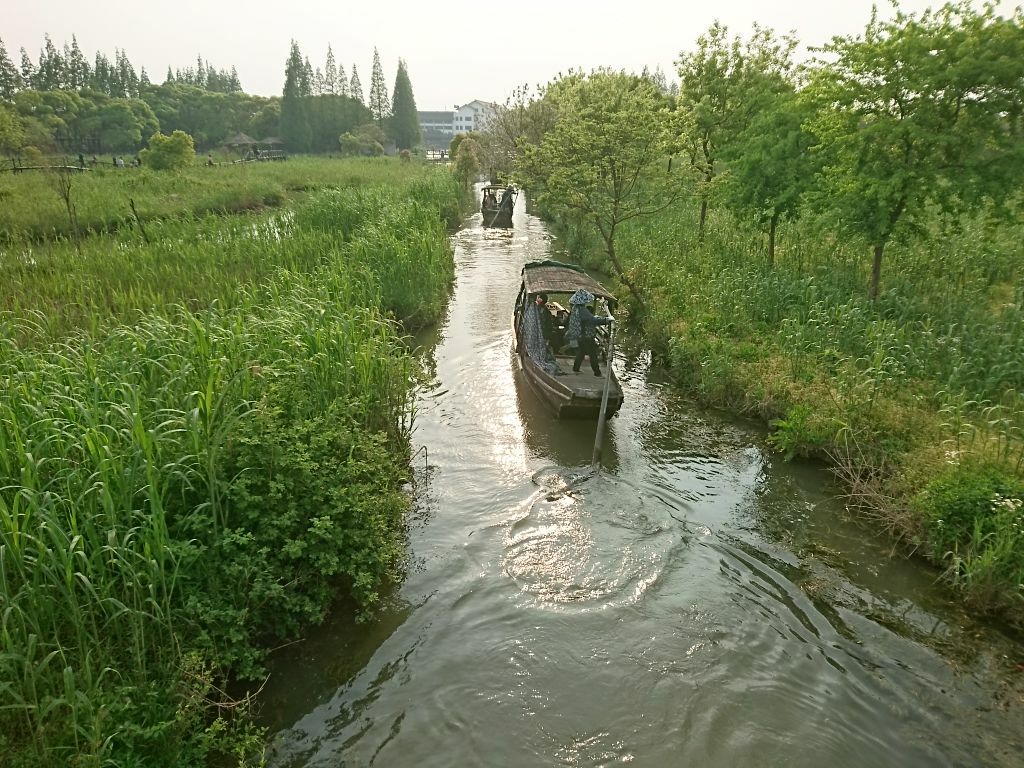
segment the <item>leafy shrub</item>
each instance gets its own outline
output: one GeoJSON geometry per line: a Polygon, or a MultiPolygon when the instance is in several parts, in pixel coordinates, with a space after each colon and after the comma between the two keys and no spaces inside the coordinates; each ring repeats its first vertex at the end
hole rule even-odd
{"type": "Polygon", "coordinates": [[[157,131],[150,139],[148,148],[140,153],[142,161],[144,165],[157,170],[172,170],[188,167],[194,164],[195,158],[195,151],[192,137],[183,131],[175,129],[169,137],[157,131]]]}
{"type": "MultiPolygon", "coordinates": [[[[935,554],[940,557],[960,546],[971,543],[975,538],[983,538],[1006,527],[1006,517],[1013,517],[1014,510],[1020,507],[1012,501],[1024,499],[1024,481],[998,465],[970,463],[951,467],[931,481],[914,499],[915,507],[923,514],[935,554]]],[[[1024,508],[1020,508],[1018,514],[1024,514],[1024,508]]]]}

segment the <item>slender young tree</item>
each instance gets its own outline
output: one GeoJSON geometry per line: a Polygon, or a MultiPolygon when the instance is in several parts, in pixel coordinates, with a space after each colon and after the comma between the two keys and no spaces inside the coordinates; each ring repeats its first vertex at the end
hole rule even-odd
{"type": "Polygon", "coordinates": [[[0,101],[12,101],[16,92],[21,89],[21,78],[3,43],[2,39],[0,39],[0,101]]]}
{"type": "Polygon", "coordinates": [[[25,48],[23,46],[20,50],[20,70],[22,87],[27,88],[32,88],[35,84],[35,68],[25,48]]]}
{"type": "Polygon", "coordinates": [[[692,167],[699,174],[699,232],[703,234],[709,203],[717,184],[720,167],[719,155],[748,125],[771,95],[784,87],[791,65],[791,55],[796,43],[791,37],[776,38],[772,31],[755,25],[750,39],[745,42],[737,36],[729,39],[727,28],[716,21],[699,39],[696,51],[681,54],[677,64],[680,79],[679,108],[692,116],[691,131],[686,137],[686,151],[692,167]]]}
{"type": "Polygon", "coordinates": [[[411,149],[418,145],[420,140],[420,128],[414,95],[411,83],[404,60],[399,59],[393,95],[390,125],[392,138],[399,149],[411,149]]]}
{"type": "Polygon", "coordinates": [[[335,94],[341,96],[350,96],[350,91],[349,82],[343,65],[339,61],[335,89],[335,94]]]}
{"type": "Polygon", "coordinates": [[[365,105],[362,87],[358,74],[356,65],[353,62],[352,69],[352,73],[350,85],[349,95],[361,104],[365,105]]]}
{"type": "Polygon", "coordinates": [[[378,51],[375,46],[373,61],[368,106],[378,126],[383,127],[390,114],[391,109],[386,84],[378,51]]]}
{"type": "Polygon", "coordinates": [[[337,89],[338,71],[334,55],[331,47],[329,43],[328,48],[323,76],[324,77],[323,92],[329,95],[337,95],[337,89]]]}
{"type": "Polygon", "coordinates": [[[74,35],[73,34],[71,44],[67,51],[65,58],[68,76],[68,85],[75,90],[79,90],[86,87],[89,82],[91,73],[88,61],[84,56],[74,35]]]}
{"type": "Polygon", "coordinates": [[[309,95],[302,55],[297,42],[292,39],[289,57],[286,64],[284,88],[282,94],[280,124],[281,134],[293,152],[305,151],[310,147],[311,133],[306,110],[305,97],[309,95]]]}
{"type": "Polygon", "coordinates": [[[804,195],[811,189],[819,167],[816,154],[811,152],[815,137],[804,126],[813,116],[808,103],[800,99],[794,88],[776,95],[772,102],[763,105],[761,111],[737,137],[737,141],[724,149],[721,157],[729,169],[725,186],[727,201],[744,214],[752,216],[768,235],[768,262],[773,265],[775,258],[777,229],[780,221],[795,216],[804,195]]]}

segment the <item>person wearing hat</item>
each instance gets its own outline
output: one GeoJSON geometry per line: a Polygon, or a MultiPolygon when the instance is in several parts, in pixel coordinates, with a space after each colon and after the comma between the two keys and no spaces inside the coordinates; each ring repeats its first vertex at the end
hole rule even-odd
{"type": "Polygon", "coordinates": [[[579,373],[584,357],[589,357],[590,365],[595,376],[601,375],[595,335],[596,327],[600,325],[608,325],[614,321],[610,318],[595,316],[590,310],[587,305],[594,301],[594,295],[583,289],[579,289],[568,299],[571,307],[565,338],[567,344],[577,346],[577,353],[574,361],[573,372],[579,373]]]}

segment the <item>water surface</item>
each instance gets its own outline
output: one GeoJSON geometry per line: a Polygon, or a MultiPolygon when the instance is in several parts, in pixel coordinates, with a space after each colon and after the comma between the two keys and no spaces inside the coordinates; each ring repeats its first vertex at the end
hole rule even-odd
{"type": "Polygon", "coordinates": [[[935,584],[936,573],[919,563],[890,558],[889,543],[844,517],[820,468],[784,463],[767,449],[761,428],[699,409],[674,391],[644,351],[626,346],[615,357],[626,403],[608,428],[604,473],[586,480],[595,424],[554,420],[522,379],[511,351],[510,315],[524,261],[550,257],[553,245],[542,222],[524,213],[520,198],[513,231],[482,230],[477,214],[453,238],[458,275],[447,318],[423,343],[430,383],[420,391],[416,432],[416,509],[410,524],[410,570],[391,607],[374,623],[355,625],[343,610],[303,642],[278,654],[264,698],[264,717],[276,732],[270,756],[272,766],[738,766],[1020,766],[1023,762],[1021,646],[996,627],[976,624],[960,614],[935,584]]]}

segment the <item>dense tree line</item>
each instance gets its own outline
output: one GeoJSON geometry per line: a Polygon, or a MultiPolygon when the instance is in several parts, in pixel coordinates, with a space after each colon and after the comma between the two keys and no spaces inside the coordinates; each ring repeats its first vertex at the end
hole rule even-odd
{"type": "MultiPolygon", "coordinates": [[[[33,62],[23,47],[20,52],[20,67],[16,67],[0,39],[0,100],[10,102],[19,90],[50,91],[54,90],[93,91],[117,98],[139,98],[152,82],[144,67],[136,70],[123,50],[116,49],[113,61],[100,51],[96,53],[92,63],[83,54],[75,37],[60,50],[46,34],[37,61],[33,62]]],[[[199,55],[196,66],[173,71],[169,66],[164,83],[183,83],[212,91],[226,93],[241,92],[242,88],[236,69],[217,69],[199,55]]]]}
{"type": "Polygon", "coordinates": [[[375,146],[391,140],[399,149],[414,148],[420,141],[420,131],[411,81],[404,61],[399,61],[393,94],[390,99],[379,53],[375,47],[368,100],[364,100],[364,93],[356,65],[352,64],[351,77],[347,78],[343,66],[337,64],[332,50],[329,46],[324,69],[310,65],[309,57],[304,57],[297,42],[292,41],[285,69],[285,80],[281,100],[281,135],[294,151],[330,152],[335,151],[373,153],[375,146]]]}
{"type": "Polygon", "coordinates": [[[698,226],[703,229],[709,207],[720,204],[764,227],[772,260],[778,223],[787,218],[812,215],[839,233],[861,238],[872,251],[871,298],[878,296],[885,248],[894,236],[912,235],[926,213],[958,213],[989,205],[995,213],[1020,190],[1024,155],[1024,17],[1019,10],[1008,19],[961,2],[915,15],[897,11],[893,20],[882,20],[874,12],[862,36],[837,37],[820,49],[821,58],[799,68],[791,60],[796,41],[757,26],[746,40],[716,23],[678,60],[679,90],[665,85],[663,76],[602,70],[587,75],[573,71],[531,95],[522,89],[501,108],[482,140],[488,164],[498,168],[514,167],[549,213],[591,227],[605,244],[610,266],[631,285],[615,254],[616,227],[625,219],[647,215],[686,197],[699,206],[698,226]]]}
{"type": "Polygon", "coordinates": [[[99,52],[92,63],[83,55],[75,37],[60,50],[47,35],[37,62],[21,49],[21,67],[17,67],[0,39],[0,153],[22,152],[30,148],[46,153],[95,153],[135,151],[157,130],[167,134],[179,129],[190,135],[202,151],[214,147],[240,131],[260,139],[281,135],[292,152],[335,152],[343,150],[373,153],[375,146],[392,142],[400,148],[416,147],[420,135],[414,97],[405,62],[400,61],[391,100],[378,53],[375,48],[368,104],[354,63],[350,77],[329,46],[324,67],[313,67],[294,42],[286,66],[283,96],[266,98],[244,94],[236,68],[218,69],[199,56],[194,66],[167,71],[163,84],[152,83],[144,68],[136,70],[123,50],[116,51],[113,62],[99,52]],[[343,134],[356,140],[340,144],[343,134]]]}

